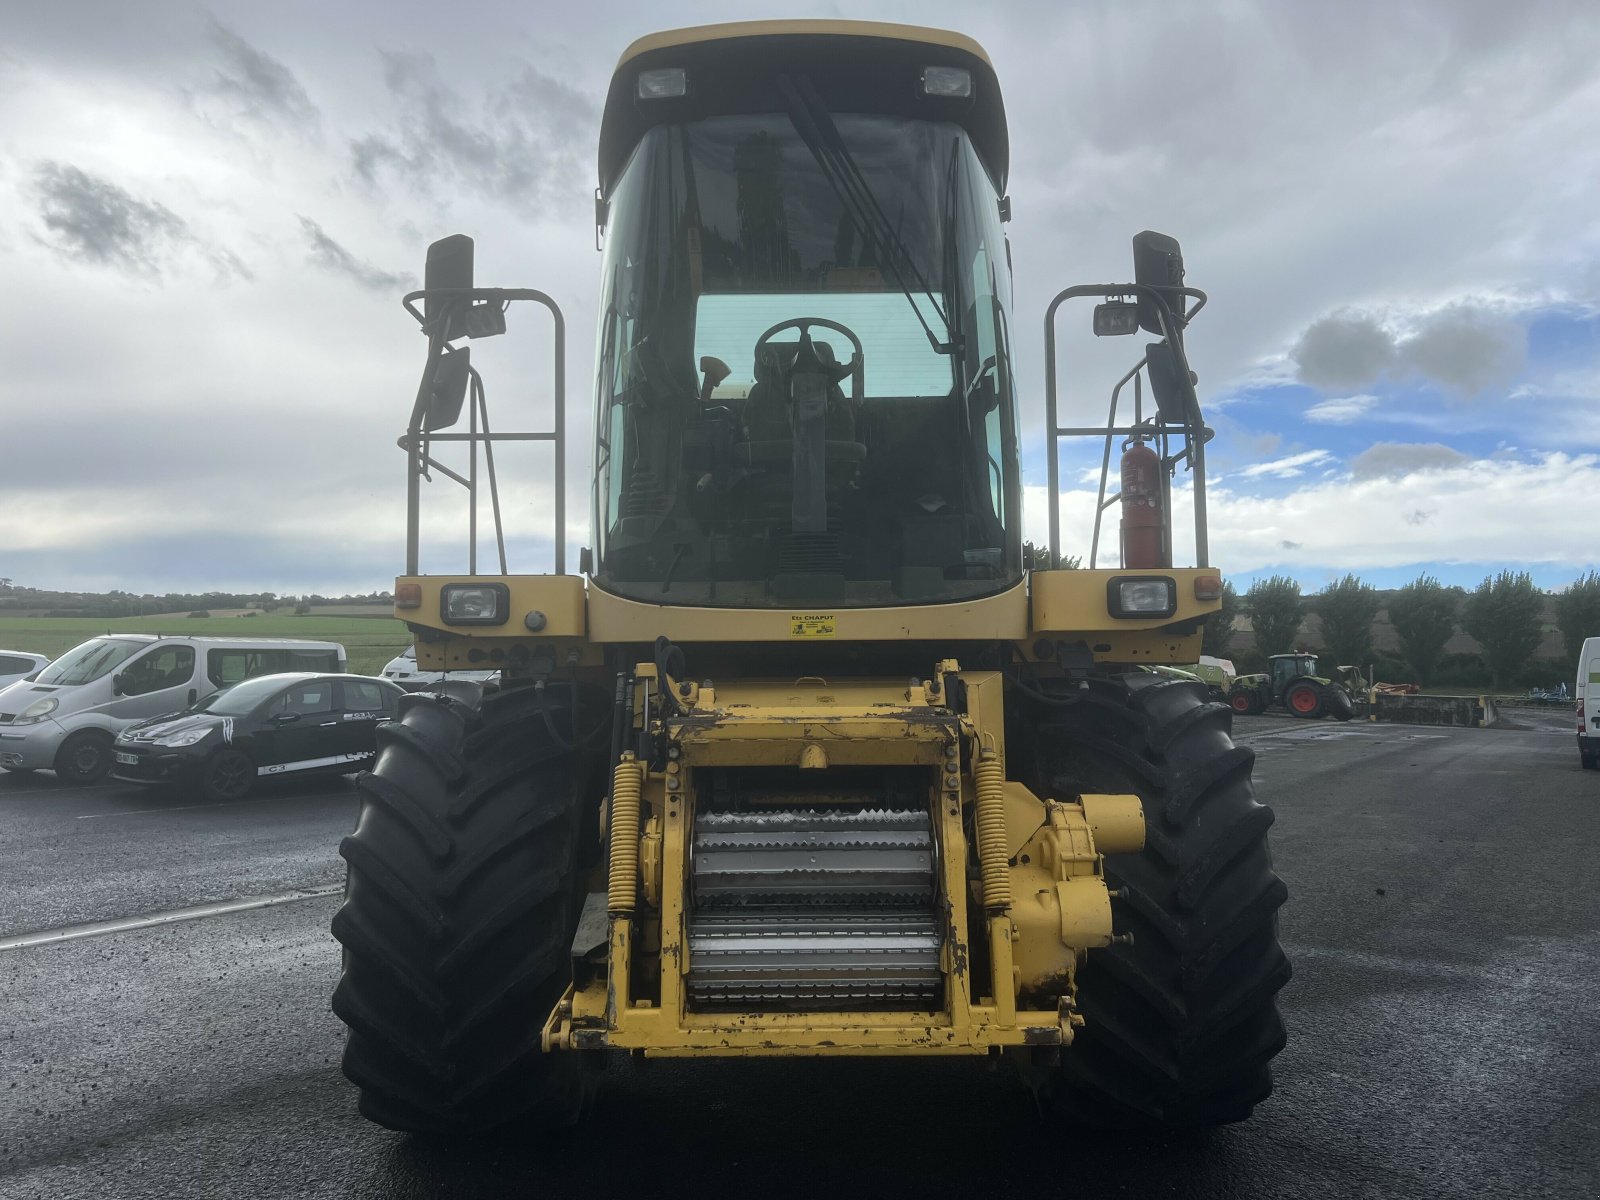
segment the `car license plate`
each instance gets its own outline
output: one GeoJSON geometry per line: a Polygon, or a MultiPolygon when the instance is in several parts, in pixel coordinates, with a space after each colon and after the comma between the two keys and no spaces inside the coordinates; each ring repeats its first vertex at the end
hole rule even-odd
{"type": "Polygon", "coordinates": [[[117,752],[114,755],[115,762],[119,764],[130,765],[137,765],[139,760],[137,756],[131,753],[117,752]]]}

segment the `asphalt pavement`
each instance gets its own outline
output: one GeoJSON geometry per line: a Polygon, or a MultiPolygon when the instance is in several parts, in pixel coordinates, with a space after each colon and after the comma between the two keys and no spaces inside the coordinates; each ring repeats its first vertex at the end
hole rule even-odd
{"type": "Polygon", "coordinates": [[[982,1062],[838,1061],[620,1063],[603,1074],[582,1125],[454,1146],[399,1136],[363,1122],[337,1068],[343,1029],[327,1009],[339,962],[328,928],[343,870],[335,848],[355,819],[355,795],[343,781],[279,786],[238,805],[208,806],[116,785],[64,788],[46,773],[0,780],[0,1199],[40,1197],[918,1196],[1315,1197],[1600,1196],[1600,1023],[1593,1019],[1600,968],[1600,773],[1580,771],[1568,713],[1515,713],[1520,729],[1468,730],[1241,717],[1235,734],[1258,751],[1258,792],[1277,811],[1273,850],[1290,892],[1281,927],[1296,975],[1281,997],[1291,1040],[1277,1062],[1277,1090],[1249,1122],[1204,1134],[1161,1139],[1106,1137],[1047,1120],[1015,1078],[982,1062]],[[138,921],[84,937],[85,925],[138,921]]]}

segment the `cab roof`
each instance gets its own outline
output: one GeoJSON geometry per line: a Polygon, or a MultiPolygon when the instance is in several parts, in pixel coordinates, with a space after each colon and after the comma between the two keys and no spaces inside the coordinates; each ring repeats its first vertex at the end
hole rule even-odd
{"type": "Polygon", "coordinates": [[[952,121],[966,129],[998,190],[1004,190],[1009,168],[1009,143],[999,83],[987,54],[974,39],[950,31],[878,22],[831,20],[773,20],[698,26],[656,33],[636,40],[621,55],[608,92],[599,144],[599,179],[602,195],[609,196],[635,146],[651,127],[721,115],[786,111],[775,81],[782,75],[805,74],[833,112],[874,113],[952,121]],[[973,75],[973,96],[959,99],[923,95],[920,83],[922,69],[929,66],[964,67],[973,75]],[[688,73],[688,91],[682,98],[637,100],[636,83],[639,71],[680,66],[688,73]]]}

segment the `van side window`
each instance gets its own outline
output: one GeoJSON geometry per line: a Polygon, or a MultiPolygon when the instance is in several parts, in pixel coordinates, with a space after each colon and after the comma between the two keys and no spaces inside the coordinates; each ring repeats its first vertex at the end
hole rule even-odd
{"type": "Polygon", "coordinates": [[[195,654],[192,647],[181,645],[159,647],[132,662],[120,675],[123,696],[145,695],[165,689],[181,686],[189,682],[194,670],[195,654]]]}
{"type": "Polygon", "coordinates": [[[207,651],[207,676],[212,683],[219,688],[226,687],[250,677],[249,660],[251,656],[245,649],[211,649],[207,651]]]}
{"type": "Polygon", "coordinates": [[[341,669],[338,660],[337,652],[330,650],[291,650],[287,652],[291,664],[281,669],[288,671],[326,673],[339,673],[341,669]]]}

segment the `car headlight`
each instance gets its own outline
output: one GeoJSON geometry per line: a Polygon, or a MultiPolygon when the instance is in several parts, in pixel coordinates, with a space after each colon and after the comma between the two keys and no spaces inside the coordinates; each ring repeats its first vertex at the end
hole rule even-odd
{"type": "Polygon", "coordinates": [[[59,707],[59,700],[54,697],[46,697],[35,701],[24,709],[15,718],[12,724],[30,724],[42,721],[59,707]]]}
{"type": "Polygon", "coordinates": [[[191,746],[201,741],[210,734],[211,728],[201,728],[177,733],[155,740],[154,744],[170,748],[179,748],[191,746]]]}
{"type": "Polygon", "coordinates": [[[1107,587],[1109,612],[1113,617],[1127,619],[1168,617],[1176,612],[1176,583],[1171,577],[1157,576],[1122,577],[1111,578],[1107,587]]]}
{"type": "Polygon", "coordinates": [[[509,587],[500,583],[483,584],[447,584],[441,590],[441,616],[446,623],[457,625],[496,625],[505,623],[509,612],[509,587]]]}

